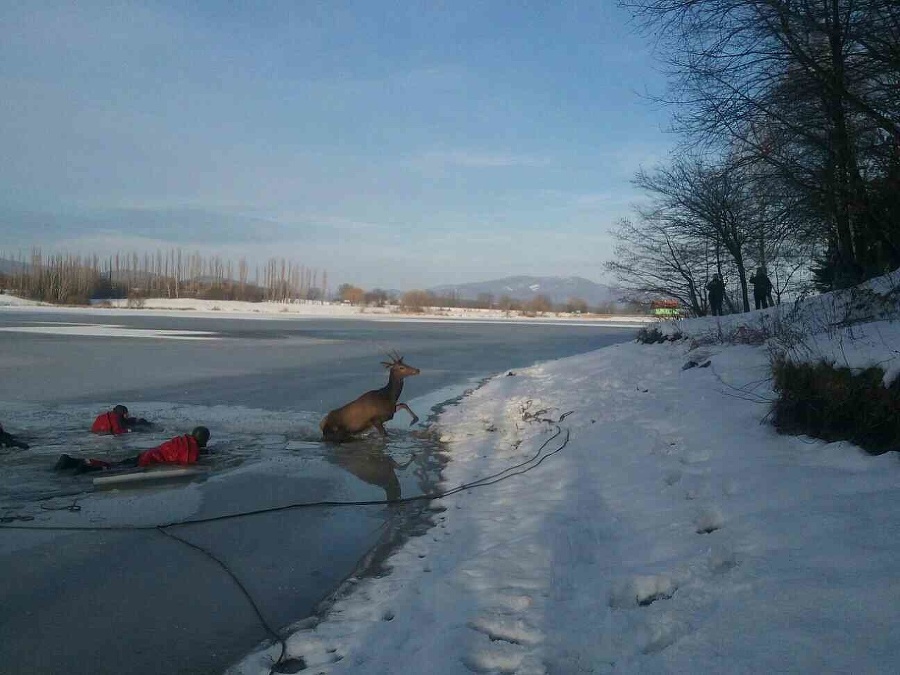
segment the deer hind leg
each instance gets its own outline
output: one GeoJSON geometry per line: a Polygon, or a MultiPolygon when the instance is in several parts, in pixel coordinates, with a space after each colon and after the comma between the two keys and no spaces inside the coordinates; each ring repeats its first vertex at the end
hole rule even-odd
{"type": "Polygon", "coordinates": [[[396,413],[398,410],[403,409],[407,411],[412,417],[412,421],[410,422],[410,426],[412,426],[418,422],[419,418],[415,414],[408,406],[407,404],[403,403],[396,404],[394,412],[396,413]]]}

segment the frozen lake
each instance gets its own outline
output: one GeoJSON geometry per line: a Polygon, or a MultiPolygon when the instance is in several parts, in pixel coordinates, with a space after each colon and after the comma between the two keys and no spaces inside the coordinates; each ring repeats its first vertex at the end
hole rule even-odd
{"type": "MultiPolygon", "coordinates": [[[[0,320],[0,423],[32,445],[29,451],[0,449],[0,514],[13,526],[134,527],[319,501],[383,500],[398,491],[405,497],[430,490],[445,459],[427,426],[433,408],[490,375],[632,339],[636,330],[591,326],[429,322],[395,323],[326,319],[247,319],[102,312],[2,311],[0,320]],[[200,423],[211,427],[211,474],[201,480],[142,490],[95,492],[88,477],[58,476],[50,470],[59,453],[124,458],[200,423]],[[393,349],[423,373],[407,381],[403,398],[422,419],[412,430],[402,410],[389,426],[390,439],[369,438],[338,448],[318,442],[318,420],[329,410],[387,382],[380,361],[393,349]],[[154,431],[120,438],[95,437],[86,432],[94,416],[118,402],[156,423],[154,431]]],[[[135,673],[218,672],[268,637],[237,584],[206,556],[151,529],[47,532],[5,529],[0,544],[0,672],[135,673]]],[[[424,527],[419,507],[374,506],[295,509],[177,528],[170,531],[215,554],[239,578],[269,624],[278,629],[307,616],[350,575],[363,573],[372,553],[424,527]]]]}

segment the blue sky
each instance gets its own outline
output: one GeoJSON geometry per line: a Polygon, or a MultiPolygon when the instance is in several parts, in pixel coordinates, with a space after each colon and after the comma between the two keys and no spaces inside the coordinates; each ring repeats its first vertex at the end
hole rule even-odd
{"type": "Polygon", "coordinates": [[[46,252],[181,249],[261,261],[273,255],[327,270],[331,283],[404,289],[491,279],[516,274],[579,276],[606,282],[602,263],[612,255],[611,228],[639,197],[629,183],[635,171],[664,159],[674,139],[665,132],[668,117],[643,96],[664,87],[646,42],[631,29],[627,14],[611,0],[576,2],[377,2],[50,2],[0,4],[0,199],[1,251],[6,255],[38,245],[46,252]]]}

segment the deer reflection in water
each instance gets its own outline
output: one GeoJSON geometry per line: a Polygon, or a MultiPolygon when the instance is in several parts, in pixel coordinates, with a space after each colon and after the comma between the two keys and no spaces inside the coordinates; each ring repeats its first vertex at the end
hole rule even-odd
{"type": "Polygon", "coordinates": [[[395,501],[401,499],[401,485],[396,473],[397,469],[404,469],[413,461],[414,455],[405,464],[399,464],[379,447],[372,447],[362,448],[343,445],[329,447],[324,456],[327,460],[352,474],[364,482],[385,489],[386,501],[395,501]]]}

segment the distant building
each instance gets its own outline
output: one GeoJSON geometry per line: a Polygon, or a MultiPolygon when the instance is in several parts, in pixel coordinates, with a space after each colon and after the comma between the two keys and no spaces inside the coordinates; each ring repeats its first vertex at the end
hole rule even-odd
{"type": "Polygon", "coordinates": [[[683,311],[678,300],[665,299],[667,300],[655,300],[651,302],[651,315],[661,318],[681,318],[683,315],[683,311]]]}

